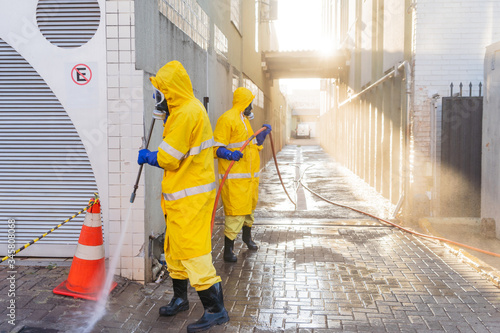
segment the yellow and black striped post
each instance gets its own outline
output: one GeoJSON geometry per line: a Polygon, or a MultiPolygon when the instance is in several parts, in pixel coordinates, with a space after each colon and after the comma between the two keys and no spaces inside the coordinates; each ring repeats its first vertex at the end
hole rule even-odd
{"type": "Polygon", "coordinates": [[[42,235],[32,240],[14,252],[2,258],[1,262],[2,262],[9,259],[9,258],[13,258],[16,254],[30,246],[46,236],[60,227],[74,218],[82,213],[87,211],[91,207],[94,205],[95,201],[98,197],[96,193],[93,201],[89,202],[88,206],[87,206],[75,214],[58,225],[45,233],[42,235]]]}

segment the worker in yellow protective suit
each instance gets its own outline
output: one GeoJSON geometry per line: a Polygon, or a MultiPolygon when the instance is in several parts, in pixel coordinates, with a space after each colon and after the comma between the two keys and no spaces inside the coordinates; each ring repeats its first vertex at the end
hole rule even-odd
{"type": "Polygon", "coordinates": [[[252,239],[251,230],[254,220],[254,212],[258,199],[260,160],[259,152],[266,137],[271,132],[271,126],[266,124],[267,129],[257,135],[256,139],[249,143],[241,154],[239,150],[248,138],[254,134],[249,120],[253,119],[252,102],[255,96],[246,88],[241,87],[236,89],[233,95],[233,107],[222,115],[218,120],[214,133],[215,146],[213,151],[218,158],[218,174],[222,178],[232,160],[236,161],[230,171],[221,192],[225,215],[225,229],[224,260],[228,262],[236,262],[237,258],[234,253],[234,242],[239,232],[243,229],[242,239],[250,250],[255,250],[259,248],[252,239]]]}
{"type": "Polygon", "coordinates": [[[166,219],[166,228],[164,249],[167,267],[173,282],[174,295],[170,303],[159,310],[161,316],[170,316],[189,309],[187,294],[188,279],[197,292],[205,310],[203,316],[196,322],[187,326],[188,332],[196,332],[208,329],[213,326],[229,321],[229,316],[224,306],[221,279],[217,274],[212,262],[211,247],[211,216],[215,201],[216,187],[213,158],[213,133],[207,113],[201,102],[195,98],[190,78],[181,63],[177,61],[171,61],[161,68],[150,80],[155,89],[156,107],[154,114],[156,118],[164,119],[163,140],[156,151],[152,152],[147,149],[139,150],[138,164],[146,163],[164,169],[161,204],[166,219]]]}

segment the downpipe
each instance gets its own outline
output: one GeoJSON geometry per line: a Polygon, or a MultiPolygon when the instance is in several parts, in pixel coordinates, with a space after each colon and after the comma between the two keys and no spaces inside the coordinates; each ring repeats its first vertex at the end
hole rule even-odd
{"type": "MultiPolygon", "coordinates": [[[[404,184],[402,194],[401,203],[405,202],[404,203],[404,207],[406,211],[406,216],[408,219],[410,212],[410,205],[409,207],[410,200],[409,195],[410,197],[410,159],[411,151],[410,146],[411,130],[412,126],[411,119],[411,69],[410,65],[408,61],[404,61],[403,64],[404,68],[404,72],[406,84],[406,121],[405,142],[404,175],[404,184]]],[[[399,212],[395,211],[394,216],[399,212]]]]}

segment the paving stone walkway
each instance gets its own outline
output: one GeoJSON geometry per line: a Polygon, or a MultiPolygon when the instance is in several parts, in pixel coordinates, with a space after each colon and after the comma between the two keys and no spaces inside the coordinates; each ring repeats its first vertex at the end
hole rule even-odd
{"type": "MultiPolygon", "coordinates": [[[[222,260],[223,234],[221,220],[217,223],[213,240],[214,264],[222,279],[225,303],[231,318],[230,323],[212,328],[211,332],[500,332],[500,289],[485,279],[438,243],[419,238],[380,223],[360,214],[323,203],[308,193],[303,192],[294,180],[301,178],[309,186],[332,200],[365,208],[374,212],[388,215],[391,206],[333,161],[317,146],[287,146],[278,156],[283,175],[290,189],[299,187],[297,197],[302,201],[300,210],[296,210],[279,188],[273,165],[269,163],[262,177],[260,204],[255,225],[254,238],[260,246],[259,251],[249,251],[239,238],[235,244],[238,262],[231,265],[222,260]]],[[[93,315],[94,302],[54,295],[51,290],[67,277],[69,267],[18,266],[16,276],[16,327],[9,326],[6,306],[8,299],[7,271],[3,266],[0,271],[0,332],[83,332],[93,315]]],[[[106,314],[89,332],[186,332],[186,325],[200,318],[203,310],[194,288],[189,289],[190,309],[173,317],[158,317],[158,309],[169,301],[172,295],[171,280],[143,285],[117,277],[118,286],[108,300],[106,314]]]]}

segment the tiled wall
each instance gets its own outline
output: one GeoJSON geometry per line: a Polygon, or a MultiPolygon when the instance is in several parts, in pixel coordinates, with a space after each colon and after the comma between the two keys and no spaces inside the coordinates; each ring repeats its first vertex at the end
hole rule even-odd
{"type": "Polygon", "coordinates": [[[110,258],[115,254],[119,246],[120,238],[124,237],[120,253],[120,259],[115,274],[138,281],[144,282],[145,259],[142,249],[144,242],[144,183],[142,179],[137,192],[137,196],[133,204],[129,202],[139,167],[136,162],[138,149],[141,145],[143,133],[143,71],[135,70],[134,1],[128,0],[111,0],[106,2],[107,77],[109,139],[109,236],[108,240],[110,258]],[[130,215],[127,232],[122,236],[122,231],[125,227],[129,209],[130,215]]]}

